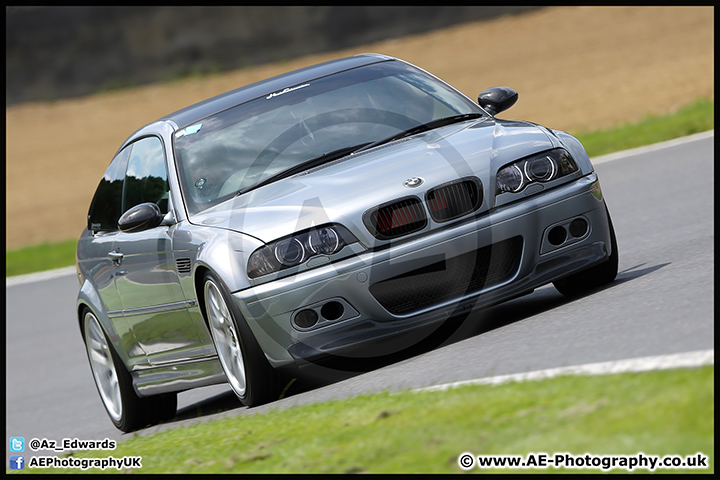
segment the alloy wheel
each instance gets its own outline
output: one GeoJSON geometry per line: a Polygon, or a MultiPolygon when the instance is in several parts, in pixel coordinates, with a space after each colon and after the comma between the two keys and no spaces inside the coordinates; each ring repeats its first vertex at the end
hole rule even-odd
{"type": "Polygon", "coordinates": [[[207,281],[205,285],[205,301],[209,324],[218,356],[229,383],[237,395],[241,398],[245,393],[247,383],[245,367],[240,339],[233,317],[218,286],[212,281],[207,281]]]}
{"type": "Polygon", "coordinates": [[[122,404],[120,386],[117,372],[107,340],[97,319],[90,311],[85,314],[85,339],[87,351],[94,379],[100,395],[107,410],[112,419],[119,423],[122,416],[122,404]]]}

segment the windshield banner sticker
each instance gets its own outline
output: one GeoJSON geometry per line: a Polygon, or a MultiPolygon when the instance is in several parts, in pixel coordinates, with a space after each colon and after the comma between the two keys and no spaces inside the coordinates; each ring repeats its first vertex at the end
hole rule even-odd
{"type": "Polygon", "coordinates": [[[311,84],[304,84],[299,86],[291,88],[286,88],[281,91],[273,93],[266,97],[266,99],[270,99],[277,96],[296,90],[302,88],[309,86],[311,84]]]}

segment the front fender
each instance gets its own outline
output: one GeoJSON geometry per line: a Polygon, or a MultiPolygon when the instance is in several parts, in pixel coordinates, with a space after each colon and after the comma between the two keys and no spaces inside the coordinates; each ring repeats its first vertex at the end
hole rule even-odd
{"type": "Polygon", "coordinates": [[[204,306],[203,280],[206,272],[210,271],[223,283],[228,292],[233,293],[251,286],[247,274],[247,264],[249,256],[258,248],[265,246],[263,242],[253,237],[227,229],[218,228],[202,231],[203,238],[198,248],[192,276],[195,294],[197,300],[196,307],[205,328],[201,334],[208,342],[212,342],[204,306]]]}
{"type": "Polygon", "coordinates": [[[578,139],[566,132],[558,130],[550,130],[558,139],[564,148],[569,151],[574,160],[576,161],[581,172],[582,176],[588,175],[594,171],[594,169],[588,155],[580,141],[578,139]]]}
{"type": "Polygon", "coordinates": [[[247,267],[249,256],[258,248],[263,247],[264,243],[254,237],[226,229],[218,228],[211,231],[198,248],[194,271],[194,277],[200,277],[206,269],[214,272],[226,286],[231,293],[250,287],[250,283],[247,274],[247,267]]]}

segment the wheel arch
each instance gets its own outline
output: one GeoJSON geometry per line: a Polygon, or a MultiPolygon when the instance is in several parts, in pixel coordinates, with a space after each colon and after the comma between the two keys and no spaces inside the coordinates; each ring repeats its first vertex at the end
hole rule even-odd
{"type": "Polygon", "coordinates": [[[205,306],[204,285],[204,279],[208,273],[214,273],[209,267],[203,264],[199,264],[195,270],[194,275],[193,282],[197,303],[205,325],[209,333],[210,328],[205,306]]]}
{"type": "Polygon", "coordinates": [[[102,301],[93,286],[86,280],[79,292],[76,304],[76,310],[78,325],[83,343],[85,345],[85,335],[83,323],[83,319],[86,311],[90,311],[97,319],[100,326],[108,338],[126,370],[131,371],[131,365],[145,365],[149,363],[145,354],[140,355],[131,359],[123,347],[121,336],[113,324],[106,312],[102,301]]]}
{"type": "Polygon", "coordinates": [[[261,246],[262,242],[247,235],[220,229],[215,229],[212,236],[205,239],[198,248],[198,252],[193,271],[193,286],[196,300],[201,311],[206,327],[208,327],[208,321],[205,310],[204,287],[205,276],[210,273],[219,281],[228,293],[234,292],[250,286],[250,279],[245,275],[246,257],[240,253],[229,255],[229,252],[243,252],[248,250],[252,251],[261,246]],[[250,245],[243,246],[243,242],[250,242],[250,245]]]}
{"type": "Polygon", "coordinates": [[[83,319],[86,310],[91,311],[95,316],[105,332],[114,344],[116,350],[118,346],[117,339],[119,338],[108,316],[105,314],[102,302],[96,291],[88,281],[86,280],[81,287],[77,300],[76,307],[76,312],[78,321],[78,325],[84,343],[85,335],[83,323],[83,319]]]}

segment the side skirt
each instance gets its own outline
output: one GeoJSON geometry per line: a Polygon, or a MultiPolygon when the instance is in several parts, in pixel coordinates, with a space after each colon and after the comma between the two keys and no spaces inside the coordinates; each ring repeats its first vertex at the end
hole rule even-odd
{"type": "Polygon", "coordinates": [[[173,392],[178,392],[199,387],[223,383],[227,381],[218,358],[214,356],[206,359],[180,364],[143,369],[131,372],[134,388],[139,396],[144,397],[173,392]]]}

